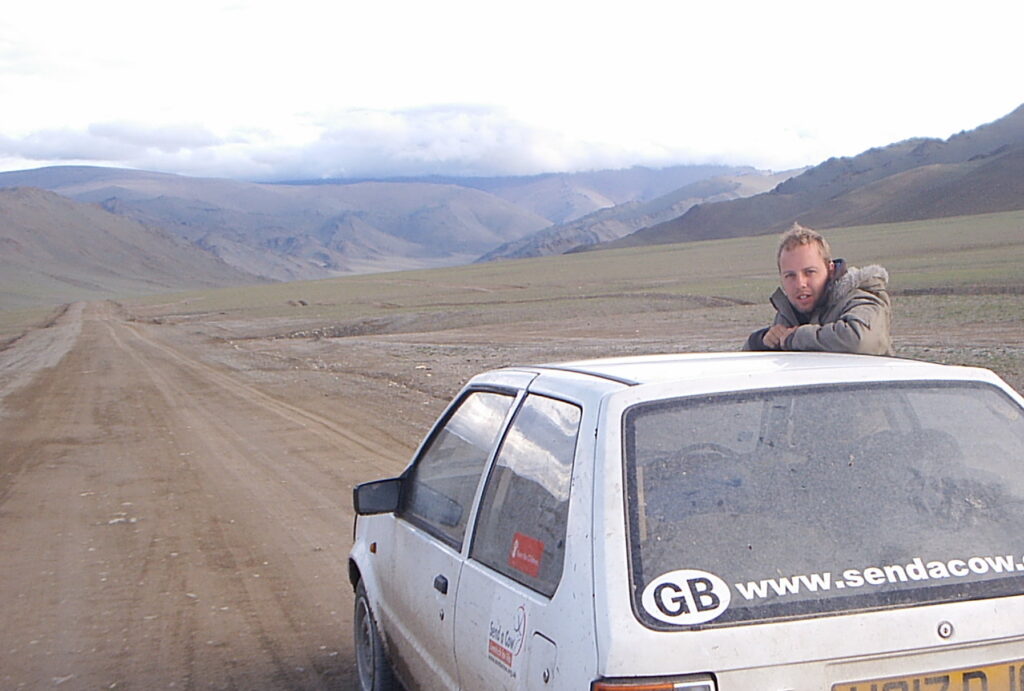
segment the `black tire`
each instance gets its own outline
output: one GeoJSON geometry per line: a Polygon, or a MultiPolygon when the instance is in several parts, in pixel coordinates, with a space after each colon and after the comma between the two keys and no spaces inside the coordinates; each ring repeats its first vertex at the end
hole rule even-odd
{"type": "Polygon", "coordinates": [[[400,691],[401,687],[396,681],[385,651],[362,581],[360,579],[356,589],[353,622],[357,673],[360,691],[400,691]]]}

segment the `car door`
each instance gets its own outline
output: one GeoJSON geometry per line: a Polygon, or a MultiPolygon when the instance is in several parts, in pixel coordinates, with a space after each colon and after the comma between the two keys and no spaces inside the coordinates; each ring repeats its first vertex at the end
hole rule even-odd
{"type": "Polygon", "coordinates": [[[405,476],[390,558],[391,573],[381,574],[382,608],[391,642],[391,657],[401,676],[423,689],[458,688],[453,633],[455,596],[461,570],[463,545],[481,478],[515,400],[515,391],[471,390],[459,398],[437,424],[405,476]]]}
{"type": "Polygon", "coordinates": [[[555,676],[559,623],[567,620],[548,610],[563,573],[570,485],[581,414],[578,405],[530,393],[520,404],[499,449],[481,497],[470,554],[459,583],[455,638],[462,689],[526,689],[559,688],[555,676]]]}

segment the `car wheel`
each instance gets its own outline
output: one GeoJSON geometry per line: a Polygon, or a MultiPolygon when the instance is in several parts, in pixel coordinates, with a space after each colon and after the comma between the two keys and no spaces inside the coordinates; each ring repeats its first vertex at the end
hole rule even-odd
{"type": "Polygon", "coordinates": [[[379,632],[376,625],[362,581],[360,580],[356,589],[354,616],[354,631],[356,662],[360,691],[399,691],[401,687],[396,682],[385,652],[379,632]]]}

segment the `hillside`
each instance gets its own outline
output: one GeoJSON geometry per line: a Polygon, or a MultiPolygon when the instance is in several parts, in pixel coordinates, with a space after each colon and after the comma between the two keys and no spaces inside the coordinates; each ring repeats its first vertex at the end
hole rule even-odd
{"type": "Polygon", "coordinates": [[[792,172],[774,174],[751,171],[740,175],[720,176],[692,183],[670,193],[645,202],[633,201],[600,210],[573,221],[548,228],[518,240],[507,243],[482,256],[478,261],[544,256],[563,253],[623,237],[639,229],[678,217],[697,204],[717,202],[746,197],[764,192],[792,176],[792,172]]]}
{"type": "Polygon", "coordinates": [[[214,257],[165,232],[113,214],[93,205],[79,203],[50,192],[31,188],[0,189],[0,309],[11,309],[125,295],[137,295],[184,289],[220,287],[260,282],[258,278],[231,268],[214,257]]]}
{"type": "Polygon", "coordinates": [[[695,206],[681,217],[645,228],[600,247],[623,247],[753,235],[778,232],[796,221],[818,228],[906,221],[1024,209],[1024,105],[1005,117],[968,132],[962,132],[947,139],[913,139],[870,150],[852,158],[833,158],[783,183],[770,192],[735,201],[695,206]]]}
{"type": "MultiPolygon", "coordinates": [[[[639,166],[623,169],[599,170],[570,173],[548,173],[528,176],[462,177],[431,176],[415,178],[396,178],[385,181],[454,185],[484,191],[511,202],[523,209],[547,219],[552,224],[565,224],[597,211],[617,205],[651,200],[693,183],[717,177],[746,175],[758,172],[749,166],[704,165],[678,165],[661,168],[639,166]]],[[[296,185],[352,184],[356,182],[381,182],[386,180],[355,180],[333,179],[286,183],[296,185]]]]}
{"type": "Polygon", "coordinates": [[[618,205],[650,201],[690,185],[714,178],[732,176],[741,176],[758,173],[754,168],[718,165],[686,165],[654,169],[640,166],[619,170],[603,170],[572,173],[560,173],[521,177],[461,179],[458,184],[487,191],[547,218],[554,224],[566,224],[598,211],[618,205]]]}

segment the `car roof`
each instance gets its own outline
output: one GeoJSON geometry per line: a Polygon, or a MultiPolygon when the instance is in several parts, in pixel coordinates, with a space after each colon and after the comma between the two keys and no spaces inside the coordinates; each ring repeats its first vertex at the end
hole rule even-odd
{"type": "Polygon", "coordinates": [[[805,379],[809,376],[824,381],[842,381],[872,379],[980,379],[991,381],[996,377],[986,370],[940,364],[900,358],[834,353],[786,352],[730,352],[726,353],[693,353],[652,355],[606,358],[547,364],[524,369],[537,370],[546,373],[562,372],[614,381],[629,386],[714,379],[775,379],[779,377],[805,379]]]}

